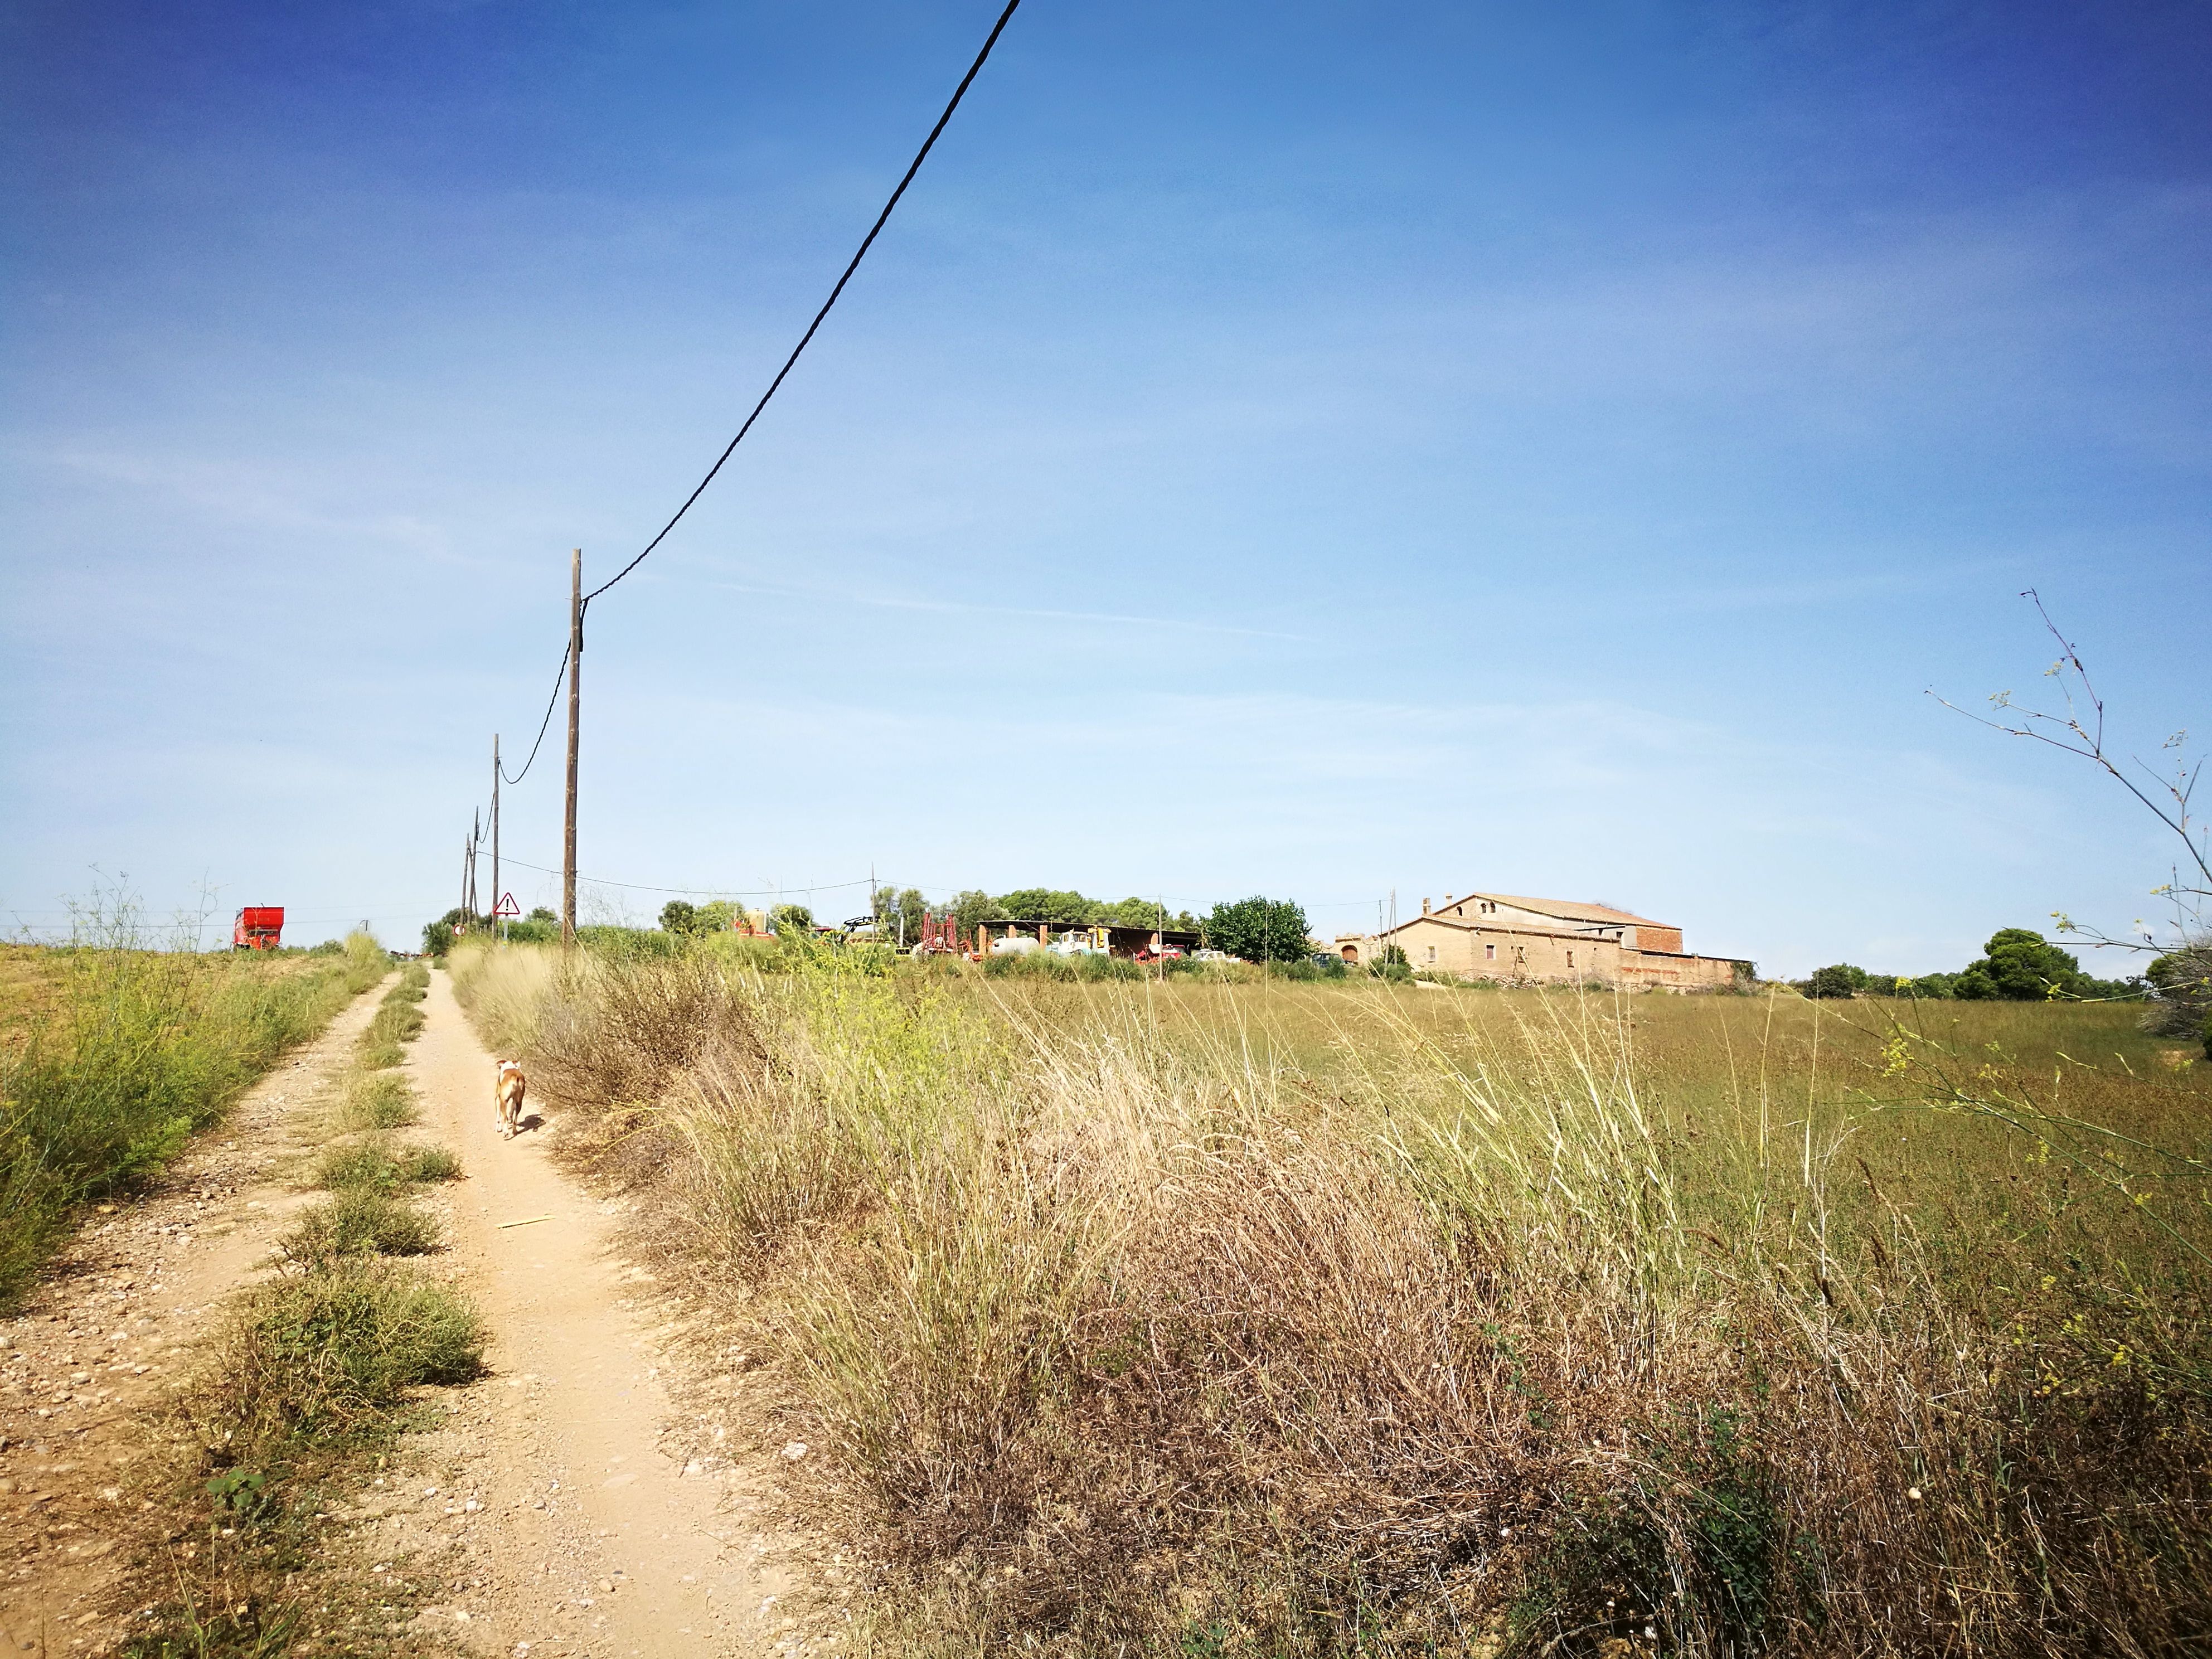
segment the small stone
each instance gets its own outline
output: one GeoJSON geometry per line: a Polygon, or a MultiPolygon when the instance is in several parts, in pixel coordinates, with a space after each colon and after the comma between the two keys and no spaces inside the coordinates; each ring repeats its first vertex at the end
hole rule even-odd
{"type": "Polygon", "coordinates": [[[804,1442],[794,1441],[783,1447],[781,1455],[787,1461],[795,1462],[803,1459],[808,1455],[809,1448],[804,1442]]]}

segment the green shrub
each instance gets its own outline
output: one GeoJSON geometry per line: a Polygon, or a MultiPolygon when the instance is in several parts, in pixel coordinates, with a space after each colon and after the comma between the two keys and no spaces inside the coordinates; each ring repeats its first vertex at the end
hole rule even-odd
{"type": "Polygon", "coordinates": [[[439,1248],[441,1241],[436,1221],[427,1213],[374,1185],[358,1185],[337,1189],[330,1200],[305,1212],[299,1224],[281,1239],[285,1251],[295,1261],[324,1267],[342,1257],[368,1255],[405,1255],[426,1254],[439,1248]]]}
{"type": "Polygon", "coordinates": [[[318,1164],[316,1183],[331,1191],[361,1187],[391,1193],[404,1185],[459,1179],[462,1167],[457,1157],[443,1147],[416,1144],[393,1148],[377,1139],[327,1150],[318,1164]]]}
{"type": "Polygon", "coordinates": [[[344,1146],[335,1146],[326,1150],[317,1166],[315,1183],[328,1190],[362,1188],[386,1191],[395,1190],[401,1182],[397,1164],[380,1144],[371,1140],[344,1146]]]}
{"type": "Polygon", "coordinates": [[[405,1057],[403,1045],[418,1036],[427,1020],[423,1010],[408,997],[409,989],[404,981],[386,997],[356,1042],[356,1061],[363,1068],[373,1071],[386,1070],[401,1064],[405,1057]]]}
{"type": "Polygon", "coordinates": [[[416,1144],[398,1148],[397,1161],[400,1178],[408,1183],[419,1184],[459,1180],[464,1170],[458,1156],[442,1146],[416,1144]]]}
{"type": "Polygon", "coordinates": [[[423,1384],[465,1382],[481,1374],[483,1333],[476,1312],[457,1291],[371,1258],[338,1261],[324,1271],[285,1278],[250,1292],[219,1351],[220,1373],[206,1394],[228,1425],[228,1453],[239,1460],[294,1436],[322,1436],[384,1426],[374,1419],[404,1404],[409,1389],[423,1384]]]}
{"type": "Polygon", "coordinates": [[[416,1121],[417,1110],[411,1088],[404,1078],[385,1072],[357,1076],[349,1082],[338,1114],[339,1127],[347,1131],[381,1130],[402,1127],[416,1121]]]}

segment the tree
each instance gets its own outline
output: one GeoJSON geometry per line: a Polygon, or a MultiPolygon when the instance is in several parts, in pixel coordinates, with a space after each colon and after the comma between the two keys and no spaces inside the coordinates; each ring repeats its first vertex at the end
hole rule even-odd
{"type": "Polygon", "coordinates": [[[902,889],[888,883],[876,890],[872,915],[879,940],[911,945],[918,941],[929,906],[921,890],[911,888],[902,889]]]}
{"type": "MultiPolygon", "coordinates": [[[[2204,947],[2211,933],[2205,909],[2212,902],[2212,830],[2191,816],[2191,798],[2203,763],[2187,757],[2187,732],[2175,732],[2161,746],[2173,757],[2171,776],[2157,773],[2137,759],[2132,771],[2118,764],[2107,748],[2105,706],[2075,645],[2059,630],[2033,588],[2022,594],[2034,605],[2045,629],[2060,647],[2061,655],[2044,673],[2056,684],[2064,712],[2030,709],[2015,702],[2010,690],[1996,693],[1988,699],[1997,718],[1976,715],[1940,697],[1946,707],[2005,735],[2029,738],[2084,759],[2106,774],[2154,816],[2180,844],[2181,854],[2166,884],[2151,890],[2172,909],[2172,941],[2164,950],[2204,947]]],[[[2062,912],[2057,915],[2060,933],[2080,935],[2096,945],[2149,952],[2161,951],[2153,929],[2136,920],[2136,937],[2121,938],[2076,924],[2062,912]]]]}
{"type": "Polygon", "coordinates": [[[1852,964],[1840,963],[1816,969],[1804,984],[1803,994],[1810,999],[1850,999],[1867,989],[1870,977],[1865,970],[1852,964]]]}
{"type": "Polygon", "coordinates": [[[672,935],[689,934],[697,930],[698,913],[695,906],[683,899],[672,899],[663,906],[659,918],[659,926],[663,931],[672,935]]]}
{"type": "Polygon", "coordinates": [[[1008,919],[1006,913],[1000,902],[979,890],[966,890],[956,895],[951,903],[951,910],[963,931],[971,932],[980,922],[1008,919]]]}
{"type": "Polygon", "coordinates": [[[2004,928],[1993,934],[1985,945],[1985,956],[1964,969],[1954,988],[1954,994],[1963,1000],[2044,1000],[2054,996],[2079,995],[2100,988],[2081,972],[2075,957],[2046,942],[2041,934],[2026,928],[2004,928]]]}
{"type": "Polygon", "coordinates": [[[737,904],[732,900],[716,900],[699,908],[693,931],[703,933],[728,931],[732,926],[738,913],[737,904]]]}
{"type": "Polygon", "coordinates": [[[1203,925],[1209,945],[1251,963],[1304,961],[1310,953],[1307,921],[1301,907],[1292,901],[1271,899],[1258,896],[1215,907],[1203,925]]]}
{"type": "Polygon", "coordinates": [[[526,919],[530,921],[555,924],[560,920],[554,911],[545,906],[538,906],[532,909],[526,919]]]}
{"type": "Polygon", "coordinates": [[[779,935],[806,936],[815,925],[811,910],[806,907],[794,903],[775,905],[769,912],[768,919],[770,930],[779,935]]]}
{"type": "Polygon", "coordinates": [[[996,901],[1006,919],[1043,921],[1063,927],[1086,926],[1099,919],[1100,903],[1071,890],[1027,889],[1001,895],[996,901]]]}

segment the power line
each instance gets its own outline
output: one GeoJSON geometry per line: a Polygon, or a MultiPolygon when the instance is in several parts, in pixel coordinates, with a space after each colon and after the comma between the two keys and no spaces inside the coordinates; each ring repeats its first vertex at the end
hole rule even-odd
{"type": "Polygon", "coordinates": [[[735,436],[665,526],[641,552],[611,578],[584,597],[585,606],[621,580],[656,549],[708,487],[748,433],[783,382],[846,288],[991,52],[1021,0],[1009,0],[976,57],[827,299],[735,436]]]}
{"type": "MultiPolygon", "coordinates": [[[[668,522],[635,557],[609,580],[583,597],[584,606],[617,584],[654,551],[711,483],[765,410],[843,292],[985,63],[1021,0],[1009,0],[973,63],[820,309],[738,432],[668,522]]],[[[519,784],[534,763],[559,700],[562,680],[567,672],[569,652],[565,647],[538,733],[521,772],[505,777],[509,785],[519,784]]]]}
{"type": "Polygon", "coordinates": [[[568,667],[568,650],[565,644],[563,653],[539,732],[521,771],[511,776],[506,775],[502,767],[501,774],[508,786],[518,785],[530,770],[550,725],[550,717],[558,702],[562,680],[568,667]]]}

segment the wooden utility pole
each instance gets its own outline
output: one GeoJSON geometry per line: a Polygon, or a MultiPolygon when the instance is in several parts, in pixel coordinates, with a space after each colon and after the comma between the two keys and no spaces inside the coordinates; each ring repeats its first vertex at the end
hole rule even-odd
{"type": "Polygon", "coordinates": [[[563,851],[562,941],[564,951],[573,950],[575,936],[576,842],[582,617],[580,549],[572,550],[572,577],[567,765],[563,851]]]}
{"type": "Polygon", "coordinates": [[[494,742],[494,771],[491,811],[492,853],[492,890],[495,919],[493,936],[497,939],[501,924],[495,917],[501,902],[500,859],[500,805],[501,763],[499,735],[495,733],[494,742]]]}
{"type": "Polygon", "coordinates": [[[477,878],[477,852],[481,841],[481,825],[480,814],[472,812],[472,825],[468,844],[469,849],[464,907],[471,922],[480,912],[477,878]]]}

